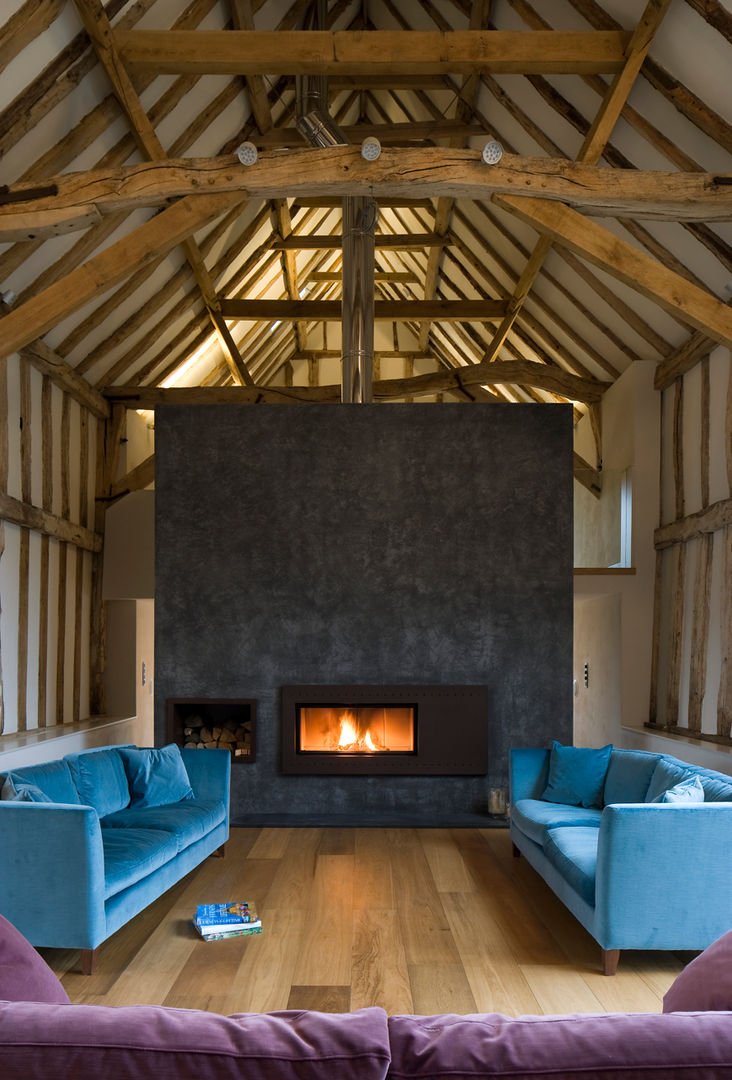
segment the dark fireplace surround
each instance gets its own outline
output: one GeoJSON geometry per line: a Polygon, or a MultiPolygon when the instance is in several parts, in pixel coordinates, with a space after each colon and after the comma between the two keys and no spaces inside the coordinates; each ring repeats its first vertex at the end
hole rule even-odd
{"type": "MultiPolygon", "coordinates": [[[[156,411],[156,743],[165,742],[167,699],[246,699],[256,706],[256,759],[232,770],[231,815],[233,824],[473,824],[488,817],[488,788],[507,785],[509,747],[572,741],[572,408],[556,405],[409,405],[215,406],[163,406],[156,411]],[[480,688],[483,699],[476,747],[460,752],[461,770],[449,771],[442,744],[425,767],[377,753],[379,772],[363,772],[364,753],[330,771],[289,772],[294,743],[280,728],[283,687],[375,687],[399,688],[480,688]]],[[[426,705],[417,702],[417,749],[429,746],[426,705]]],[[[446,725],[451,744],[456,721],[446,725]]]]}
{"type": "Polygon", "coordinates": [[[485,688],[464,686],[307,685],[282,687],[281,694],[282,771],[286,774],[355,776],[484,775],[488,766],[488,702],[485,688]],[[350,718],[393,710],[398,711],[401,739],[405,728],[410,749],[350,749],[348,742],[343,750],[323,745],[316,749],[307,749],[302,738],[305,710],[331,713],[330,724],[341,715],[350,718]]]}

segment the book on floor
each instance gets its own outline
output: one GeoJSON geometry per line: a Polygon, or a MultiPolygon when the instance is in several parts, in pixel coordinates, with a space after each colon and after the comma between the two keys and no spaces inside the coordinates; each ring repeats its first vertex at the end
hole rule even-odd
{"type": "Polygon", "coordinates": [[[247,901],[232,901],[224,903],[198,905],[193,920],[194,925],[199,934],[206,940],[211,940],[231,936],[244,936],[248,934],[261,933],[261,921],[258,917],[255,908],[247,901]]]}
{"type": "Polygon", "coordinates": [[[205,941],[219,940],[238,937],[254,935],[263,933],[261,925],[256,926],[249,924],[214,932],[210,932],[208,928],[197,927],[199,933],[205,941]]]}
{"type": "Polygon", "coordinates": [[[255,908],[246,901],[216,904],[198,905],[196,910],[195,921],[200,925],[236,924],[256,922],[258,917],[255,908]]]}
{"type": "Polygon", "coordinates": [[[256,930],[261,927],[261,919],[256,919],[247,921],[210,923],[202,923],[194,918],[194,924],[201,934],[211,934],[237,930],[256,930]]]}

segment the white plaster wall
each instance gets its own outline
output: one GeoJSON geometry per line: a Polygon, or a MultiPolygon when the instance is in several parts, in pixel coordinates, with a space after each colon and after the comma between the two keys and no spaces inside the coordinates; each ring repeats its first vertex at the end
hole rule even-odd
{"type": "Polygon", "coordinates": [[[574,744],[580,746],[599,746],[617,741],[621,702],[622,675],[621,666],[621,596],[614,594],[576,598],[574,609],[574,648],[573,652],[574,704],[574,744]],[[585,685],[585,665],[587,665],[587,685],[585,685]]]}
{"type": "Polygon", "coordinates": [[[136,650],[137,616],[135,600],[113,600],[106,602],[106,651],[107,661],[104,676],[105,710],[112,715],[136,715],[136,675],[137,661],[136,650]]]}
{"type": "Polygon", "coordinates": [[[105,600],[128,598],[154,598],[154,520],[155,492],[150,490],[131,493],[112,505],[106,514],[103,591],[105,600]]]}
{"type": "MultiPolygon", "coordinates": [[[[618,596],[620,611],[620,707],[615,722],[601,722],[597,737],[587,729],[587,739],[593,746],[607,740],[623,746],[622,724],[640,729],[648,718],[650,684],[655,560],[653,542],[658,512],[659,438],[659,397],[653,386],[655,363],[642,362],[631,365],[604,396],[602,408],[603,458],[610,468],[627,468],[632,488],[632,575],[583,574],[575,576],[575,598],[578,603],[589,598],[618,596]]],[[[604,641],[605,656],[612,658],[617,647],[615,623],[607,622],[598,637],[598,650],[604,641]]]]}
{"type": "Polygon", "coordinates": [[[145,737],[145,745],[152,745],[154,741],[154,678],[155,668],[154,645],[154,601],[149,599],[136,600],[136,638],[135,709],[137,718],[145,737]]]}

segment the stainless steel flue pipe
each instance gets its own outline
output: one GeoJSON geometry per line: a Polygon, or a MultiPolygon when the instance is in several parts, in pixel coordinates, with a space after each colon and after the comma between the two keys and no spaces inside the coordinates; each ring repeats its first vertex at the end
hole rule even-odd
{"type": "MultiPolygon", "coordinates": [[[[378,218],[378,207],[373,199],[366,197],[345,197],[342,203],[342,401],[348,403],[365,403],[373,400],[375,226],[378,218]]],[[[321,147],[348,144],[347,140],[327,110],[327,80],[323,77],[303,77],[298,83],[298,130],[311,145],[321,147]]],[[[315,29],[325,29],[327,5],[319,0],[315,10],[315,29]]]]}

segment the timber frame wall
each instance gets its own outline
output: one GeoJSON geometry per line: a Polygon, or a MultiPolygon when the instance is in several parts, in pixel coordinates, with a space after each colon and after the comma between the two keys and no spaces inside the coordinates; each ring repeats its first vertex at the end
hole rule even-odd
{"type": "MultiPolygon", "coordinates": [[[[493,36],[491,4],[452,0],[450,5],[388,5],[391,53],[401,61],[407,32],[430,19],[441,36],[435,70],[391,88],[388,109],[375,82],[364,8],[344,30],[365,68],[363,85],[336,89],[334,117],[352,139],[377,132],[386,144],[379,164],[361,165],[358,147],[300,148],[284,167],[290,183],[312,175],[319,160],[329,183],[336,163],[352,178],[355,165],[381,188],[384,216],[381,296],[394,336],[374,357],[378,400],[430,394],[463,401],[486,400],[487,373],[507,381],[492,383],[492,401],[578,401],[593,421],[596,450],[591,462],[576,460],[576,477],[596,495],[603,452],[599,419],[602,395],[629,363],[658,361],[664,425],[664,498],[659,516],[651,726],[730,742],[730,489],[714,483],[720,451],[730,468],[730,407],[723,426],[717,417],[726,393],[728,356],[709,341],[732,341],[730,308],[697,274],[707,257],[729,271],[732,249],[710,220],[712,197],[729,220],[730,175],[704,141],[732,150],[730,123],[648,54],[667,12],[693,15],[703,42],[732,41],[732,15],[716,0],[648,0],[635,28],[625,31],[597,0],[567,0],[616,60],[592,70],[558,45],[555,74],[579,74],[588,93],[561,93],[543,55],[524,68],[531,92],[512,98],[501,83],[501,59],[478,72],[466,51],[460,79],[446,84],[441,52],[447,37],[460,55],[470,40],[449,21],[493,36]],[[615,208],[619,229],[611,234],[562,201],[516,197],[516,185],[562,183],[580,192],[579,177],[615,208]],[[678,322],[700,328],[683,345],[665,318],[656,324],[605,280],[607,274],[642,294],[678,322]],[[664,243],[637,215],[651,203],[682,231],[691,259],[664,243]],[[510,171],[484,171],[466,145],[479,136],[500,139],[510,171]],[[450,138],[448,185],[437,190],[433,179],[445,147],[397,148],[406,134],[417,142],[450,138]],[[412,153],[408,199],[387,204],[389,172],[399,171],[412,153]],[[650,121],[659,103],[682,118],[677,140],[650,121]],[[628,98],[636,79],[658,101],[647,117],[628,98]],[[665,210],[646,168],[669,163],[665,210]],[[554,163],[542,176],[529,156],[538,150],[554,163]],[[621,206],[608,182],[632,187],[621,206]],[[531,246],[520,229],[525,221],[540,235],[531,246]],[[447,85],[454,100],[449,117],[440,103],[447,85]],[[702,417],[703,447],[687,421],[702,417]],[[515,234],[502,211],[522,220],[515,234]],[[569,300],[577,320],[561,313],[569,300]],[[525,112],[536,94],[540,111],[525,112]],[[485,317],[474,322],[476,298],[485,317]]],[[[5,200],[5,225],[34,209],[41,215],[8,234],[0,274],[19,296],[12,310],[0,303],[3,346],[0,375],[0,730],[9,733],[63,724],[103,712],[104,629],[100,571],[105,509],[112,499],[152,481],[153,458],[115,481],[125,407],[156,407],[179,368],[215,332],[221,340],[201,390],[236,394],[235,401],[331,400],[338,388],[326,384],[340,353],[329,347],[327,313],[341,264],[330,252],[330,202],[320,187],[287,202],[288,184],[272,172],[278,146],[292,145],[292,44],[278,45],[273,84],[238,58],[235,73],[209,98],[196,83],[200,74],[184,70],[140,100],[155,80],[138,56],[147,33],[136,26],[158,0],[21,0],[0,31],[0,65],[9,65],[40,35],[76,9],[78,31],[42,71],[27,65],[32,81],[2,110],[0,153],[9,155],[58,108],[75,123],[56,143],[19,156],[18,175],[7,178],[24,198],[5,200]],[[40,233],[45,185],[74,186],[66,171],[88,161],[117,182],[179,166],[208,133],[206,179],[218,181],[192,247],[185,197],[106,246],[131,210],[101,192],[84,231],[59,254],[40,233]],[[255,139],[263,158],[246,175],[247,189],[225,190],[230,156],[243,139],[255,139]],[[93,302],[50,348],[38,319],[44,309],[53,329],[93,302]],[[88,111],[73,98],[94,68],[99,97],[88,111]],[[231,338],[222,313],[228,303],[231,321],[256,318],[254,327],[231,338]],[[221,119],[244,92],[248,107],[235,126],[221,119]],[[182,264],[165,265],[164,253],[180,241],[188,246],[182,264]],[[313,280],[312,306],[298,305],[302,283],[313,280]],[[171,121],[178,104],[186,115],[174,140],[171,121]]],[[[241,35],[254,28],[265,0],[230,0],[233,33],[221,41],[247,55],[241,35]]],[[[213,21],[214,0],[184,2],[171,30],[182,33],[213,21]]],[[[541,33],[552,28],[527,0],[508,0],[508,23],[541,33]]],[[[306,3],[285,4],[276,28],[294,33],[301,54],[312,67],[312,43],[297,32],[306,3]]],[[[205,72],[219,71],[221,58],[214,49],[205,72]]],[[[333,26],[347,4],[329,4],[333,26]]],[[[491,46],[511,61],[504,36],[491,46]]],[[[187,194],[158,189],[154,201],[187,194]]]]}
{"type": "Polygon", "coordinates": [[[104,503],[94,499],[104,474],[105,415],[111,412],[101,398],[94,409],[24,355],[16,354],[0,362],[0,594],[4,606],[0,614],[0,732],[7,735],[74,722],[102,709],[98,679],[91,671],[101,672],[103,633],[101,597],[104,503]]]}
{"type": "Polygon", "coordinates": [[[732,746],[732,497],[732,382],[729,351],[722,348],[711,350],[698,340],[696,355],[691,353],[679,368],[660,365],[654,382],[661,395],[661,460],[659,525],[655,533],[656,564],[653,657],[649,727],[732,746]]]}

